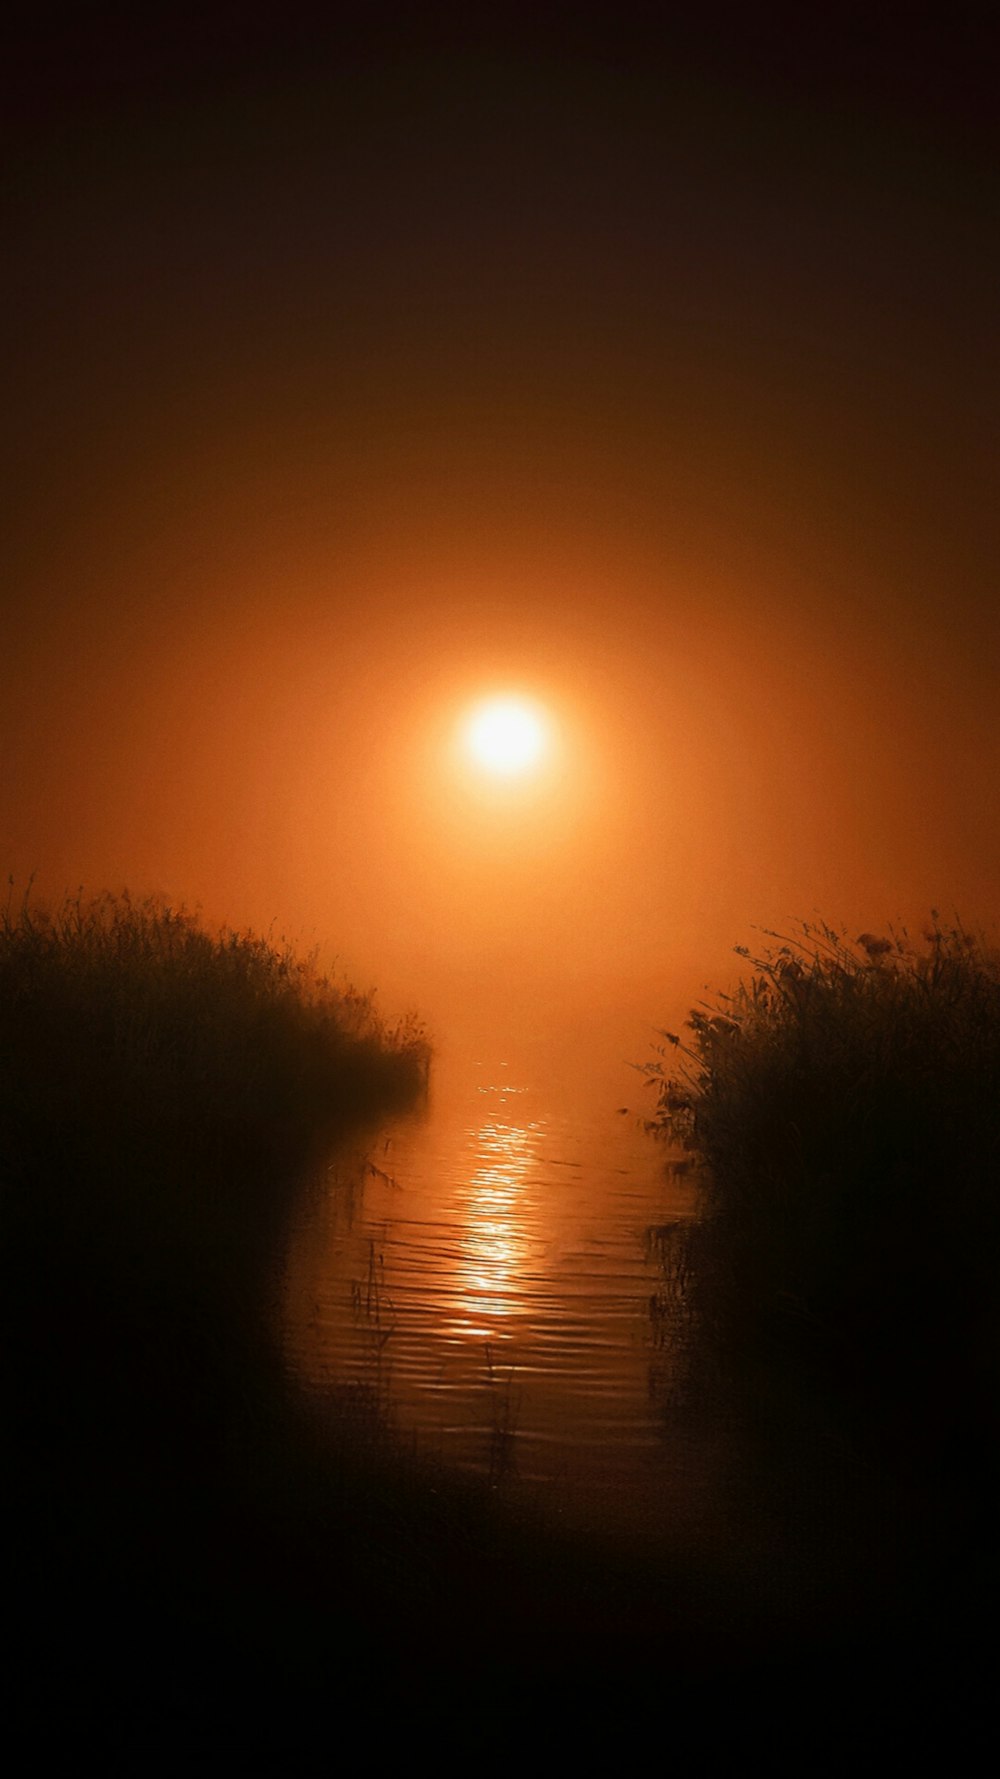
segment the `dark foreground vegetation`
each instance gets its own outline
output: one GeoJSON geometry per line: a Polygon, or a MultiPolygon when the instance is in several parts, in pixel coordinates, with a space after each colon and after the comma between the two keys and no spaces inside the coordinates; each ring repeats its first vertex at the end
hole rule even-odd
{"type": "MultiPolygon", "coordinates": [[[[770,1755],[794,1729],[772,1686],[815,1687],[829,1743],[831,1710],[852,1734],[874,1699],[898,1749],[897,1693],[882,1664],[890,1640],[912,1669],[939,1607],[916,1587],[871,1586],[857,1564],[837,1592],[779,1565],[748,1524],[722,1512],[695,1549],[665,1526],[661,1542],[587,1544],[480,1488],[462,1487],[409,1456],[383,1411],[351,1392],[308,1401],[289,1387],[275,1314],[290,1217],[331,1146],[421,1095],[429,1053],[417,1028],[385,1029],[367,997],[337,989],[260,938],[205,934],[187,915],[122,899],[71,904],[54,915],[9,909],[0,934],[0,1351],[3,1355],[4,1499],[7,1540],[5,1722],[30,1733],[32,1751],[151,1759],[209,1751],[286,1765],[295,1746],[411,1757],[418,1737],[477,1735],[538,1737],[537,1717],[568,1746],[603,1729],[618,1758],[645,1739],[651,1714],[676,1751],[744,1739],[762,1716],[770,1755]]],[[[780,1060],[788,1007],[851,1007],[862,1024],[892,1003],[892,1043],[922,1056],[919,1006],[953,1006],[956,1059],[944,1097],[914,1142],[905,1100],[869,1133],[890,1174],[870,1159],[851,1176],[858,1187],[902,1193],[904,1161],[929,1233],[936,1166],[954,1138],[984,1169],[993,1153],[995,1111],[976,1120],[996,1033],[995,975],[975,951],[942,938],[928,961],[812,962],[791,951],[765,983],[695,1030],[699,1077],[682,1104],[664,1082],[661,1111],[703,1146],[719,1180],[687,1260],[699,1278],[690,1305],[720,1354],[745,1341],[821,1328],[824,1360],[866,1342],[885,1378],[902,1368],[906,1339],[864,1294],[872,1271],[840,1241],[853,1281],[848,1292],[828,1257],[813,1288],[804,1258],[826,1254],[807,1217],[785,1223],[777,1108],[793,1096],[805,1167],[824,1181],[845,1152],[840,1084],[853,1082],[863,1130],[868,1061],[834,1060],[829,1090],[780,1060]],[[746,1044],[747,1071],[720,1069],[746,1044]]],[[[979,1215],[976,1242],[947,1250],[932,1299],[892,1275],[894,1314],[922,1309],[922,1363],[944,1312],[959,1318],[946,1347],[968,1406],[990,1383],[986,1200],[968,1185],[963,1216],[979,1215]],[[954,1291],[948,1268],[965,1257],[964,1292],[954,1291]]],[[[980,1685],[975,1663],[963,1665],[964,1703],[948,1690],[945,1715],[971,1722],[980,1685]]],[[[886,1204],[877,1215],[878,1242],[901,1239],[886,1204]]],[[[901,1095],[899,1052],[883,1062],[885,1087],[901,1095]]]]}
{"type": "Polygon", "coordinates": [[[428,1047],[415,1026],[387,1031],[367,998],[334,987],[259,937],[205,934],[186,913],[107,897],[48,913],[9,907],[0,932],[0,1351],[3,1363],[6,1659],[2,1686],[7,1726],[30,1734],[33,1756],[189,1757],[203,1748],[285,1765],[302,1738],[316,1748],[411,1753],[417,1723],[455,1734],[468,1714],[479,1727],[512,1721],[521,1704],[565,1710],[568,1686],[582,1698],[625,1677],[641,1703],[650,1671],[706,1675],[730,1638],[686,1560],[670,1570],[665,1598],[652,1583],[647,1550],[597,1553],[501,1502],[487,1484],[463,1486],[413,1457],[381,1403],[359,1390],[303,1396],[290,1382],[282,1357],[277,1306],[290,1220],[336,1148],[423,1093],[428,1047]]]}
{"type": "Polygon", "coordinates": [[[123,897],[69,902],[55,913],[8,905],[0,930],[0,1214],[5,1352],[17,1356],[10,1386],[37,1452],[75,1430],[74,1462],[115,1466],[146,1443],[158,1449],[173,1436],[182,1459],[197,1423],[218,1433],[237,1380],[259,1356],[266,1336],[263,1308],[273,1298],[287,1224],[308,1161],[340,1133],[413,1098],[426,1078],[427,1048],[417,1029],[385,1030],[368,997],[334,986],[308,964],[252,935],[206,933],[184,912],[123,897]]]}
{"type": "Polygon", "coordinates": [[[894,1491],[899,1511],[923,1511],[950,1564],[992,1574],[1000,1446],[1000,959],[977,938],[936,918],[921,940],[865,934],[853,944],[823,924],[772,941],[759,957],[743,951],[749,974],[736,992],[692,1014],[685,1039],[669,1033],[648,1073],[658,1092],[657,1128],[684,1144],[699,1171],[703,1214],[688,1227],[663,1232],[668,1307],[688,1348],[684,1383],[692,1404],[726,1404],[794,1476],[800,1493],[808,1464],[801,1432],[808,1425],[825,1475],[849,1453],[860,1474],[894,1491]]]}
{"type": "MultiPolygon", "coordinates": [[[[263,1478],[291,1438],[274,1316],[289,1218],[309,1172],[337,1139],[414,1100],[426,1083],[429,1048],[415,1024],[387,1029],[369,997],[335,985],[287,951],[251,934],[207,934],[187,913],[125,897],[72,901],[54,912],[9,903],[0,923],[0,1350],[3,1364],[4,1484],[9,1539],[8,1606],[21,1697],[47,1696],[44,1723],[67,1722],[86,1691],[93,1722],[110,1734],[144,1685],[172,1689],[206,1618],[232,1621],[253,1574],[267,1593],[267,1513],[252,1527],[250,1466],[263,1478]]],[[[294,1496],[290,1470],[280,1487],[294,1496]]]]}

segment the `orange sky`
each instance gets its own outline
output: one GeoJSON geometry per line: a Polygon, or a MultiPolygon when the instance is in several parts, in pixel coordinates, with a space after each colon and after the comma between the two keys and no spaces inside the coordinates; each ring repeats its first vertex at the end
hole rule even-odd
{"type": "Polygon", "coordinates": [[[901,74],[888,44],[856,59],[848,36],[819,67],[789,40],[776,60],[738,39],[724,56],[699,37],[511,43],[355,35],[228,56],[221,39],[188,56],[137,37],[118,63],[27,40],[9,145],[14,198],[4,283],[10,372],[3,461],[9,497],[0,686],[0,866],[46,891],[126,884],[320,946],[395,1007],[415,999],[440,1023],[464,1002],[618,1002],[672,1021],[703,981],[726,981],[749,930],[819,913],[857,929],[941,909],[992,924],[1000,890],[993,440],[996,380],[981,112],[969,76],[979,49],[960,14],[949,45],[923,44],[901,74]],[[447,743],[458,710],[499,684],[549,702],[564,736],[560,773],[523,793],[485,799],[448,770],[447,743]]]}

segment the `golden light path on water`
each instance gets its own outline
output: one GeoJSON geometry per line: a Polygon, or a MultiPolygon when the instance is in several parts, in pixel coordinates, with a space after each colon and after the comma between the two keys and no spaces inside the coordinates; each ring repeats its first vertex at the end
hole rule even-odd
{"type": "Polygon", "coordinates": [[[617,1060],[597,1080],[556,1069],[542,1044],[496,1058],[460,1048],[437,1059],[428,1107],[375,1135],[363,1153],[339,1156],[308,1198],[288,1255],[284,1309],[285,1347],[289,1366],[308,1392],[385,1413],[427,1456],[468,1472],[504,1478],[598,1519],[647,1494],[660,1500],[669,1456],[663,1400],[672,1362],[649,1310],[661,1283],[648,1232],[671,1217],[691,1214],[690,1190],[665,1174],[663,1153],[642,1128],[641,1084],[617,1060]],[[639,1098],[627,1114],[622,1110],[622,1081],[639,1098]]]}
{"type": "Polygon", "coordinates": [[[445,1326],[455,1334],[488,1339],[502,1332],[503,1321],[517,1314],[523,1274],[531,1246],[519,1212],[519,1202],[533,1165],[537,1165],[539,1125],[524,1127],[496,1120],[487,1122],[475,1133],[472,1148],[478,1158],[469,1177],[467,1201],[468,1220],[463,1235],[463,1254],[455,1269],[452,1318],[445,1326]]]}

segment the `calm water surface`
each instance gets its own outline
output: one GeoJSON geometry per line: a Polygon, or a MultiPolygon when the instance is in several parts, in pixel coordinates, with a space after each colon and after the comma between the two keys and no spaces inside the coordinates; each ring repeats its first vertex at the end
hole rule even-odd
{"type": "Polygon", "coordinates": [[[659,1279],[647,1230],[693,1209],[689,1192],[666,1174],[664,1150],[642,1129],[650,1094],[627,1061],[647,1054],[651,1035],[641,1030],[632,1036],[512,1034],[504,1040],[454,1042],[437,1053],[427,1107],[385,1127],[363,1152],[340,1156],[306,1200],[288,1258],[284,1311],[286,1355],[300,1380],[318,1392],[354,1387],[360,1403],[379,1398],[419,1449],[447,1463],[529,1491],[557,1510],[589,1518],[642,1517],[645,1503],[660,1505],[671,1456],[663,1409],[670,1359],[658,1343],[649,1304],[659,1279]]]}

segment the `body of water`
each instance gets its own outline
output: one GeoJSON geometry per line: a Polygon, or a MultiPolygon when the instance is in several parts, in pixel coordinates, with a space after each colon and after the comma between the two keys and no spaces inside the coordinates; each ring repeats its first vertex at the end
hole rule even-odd
{"type": "Polygon", "coordinates": [[[652,1033],[525,1033],[445,1044],[436,1055],[427,1106],[387,1126],[361,1150],[339,1156],[307,1196],[288,1257],[283,1312],[286,1357],[310,1392],[353,1391],[359,1407],[388,1412],[417,1449],[454,1467],[528,1492],[560,1514],[605,1523],[661,1511],[672,1459],[664,1412],[670,1365],[649,1306],[660,1285],[649,1229],[693,1211],[690,1191],[666,1172],[664,1149],[643,1129],[652,1095],[630,1063],[648,1054],[652,1033]]]}

